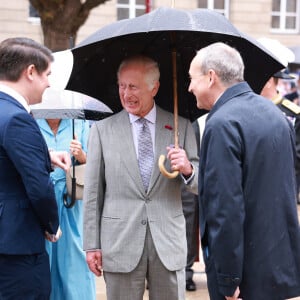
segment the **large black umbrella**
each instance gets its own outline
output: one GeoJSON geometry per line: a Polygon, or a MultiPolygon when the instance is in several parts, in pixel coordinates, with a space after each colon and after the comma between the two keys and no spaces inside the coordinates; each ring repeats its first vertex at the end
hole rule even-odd
{"type": "MultiPolygon", "coordinates": [[[[195,99],[188,91],[189,79],[188,72],[190,63],[197,50],[209,44],[219,41],[225,42],[237,48],[240,52],[245,62],[245,78],[256,92],[260,92],[266,81],[277,71],[283,68],[282,64],[258,42],[248,37],[233,26],[223,15],[208,9],[199,9],[191,11],[162,7],[140,17],[118,21],[100,29],[71,50],[74,57],[74,65],[66,89],[79,91],[102,100],[106,104],[115,112],[122,109],[118,94],[116,73],[120,62],[126,57],[136,54],[144,54],[150,56],[159,63],[161,74],[159,91],[155,99],[156,103],[163,108],[174,113],[174,145],[178,148],[178,114],[187,118],[192,121],[202,114],[197,107],[195,99]]],[[[163,169],[164,156],[161,156],[159,162],[160,169],[165,176],[172,177],[177,176],[178,172],[170,173],[163,169]]]]}
{"type": "Polygon", "coordinates": [[[159,62],[161,74],[161,85],[156,99],[156,103],[169,111],[173,111],[173,73],[174,62],[171,55],[175,52],[176,64],[176,75],[178,99],[178,113],[192,121],[196,119],[201,113],[197,108],[194,96],[188,93],[189,78],[188,73],[189,65],[197,50],[209,44],[219,41],[225,42],[239,50],[245,62],[245,78],[253,89],[259,93],[267,80],[277,71],[285,67],[258,42],[236,29],[224,16],[214,11],[206,9],[198,9],[190,11],[162,7],[140,17],[118,21],[102,28],[97,31],[71,50],[74,57],[74,65],[66,89],[78,91],[96,98],[100,99],[116,113],[122,108],[119,100],[116,73],[120,63],[125,57],[135,54],[146,54],[159,62]]]}

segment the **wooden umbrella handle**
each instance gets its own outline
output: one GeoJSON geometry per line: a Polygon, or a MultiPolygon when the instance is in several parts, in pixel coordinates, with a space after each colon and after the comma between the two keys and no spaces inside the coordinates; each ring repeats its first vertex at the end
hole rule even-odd
{"type": "MultiPolygon", "coordinates": [[[[178,132],[178,107],[177,86],[177,78],[176,55],[176,51],[177,50],[173,49],[172,54],[173,75],[173,85],[174,105],[174,146],[175,148],[179,148],[178,132]]],[[[165,155],[160,155],[158,163],[159,168],[161,173],[166,177],[171,179],[177,177],[179,173],[179,171],[175,171],[171,173],[167,171],[164,165],[165,157],[165,155]]]]}
{"type": "Polygon", "coordinates": [[[160,171],[162,174],[163,175],[168,178],[171,179],[175,178],[179,175],[179,171],[173,171],[172,173],[167,171],[164,165],[165,159],[165,155],[160,155],[159,159],[158,164],[160,171]]]}

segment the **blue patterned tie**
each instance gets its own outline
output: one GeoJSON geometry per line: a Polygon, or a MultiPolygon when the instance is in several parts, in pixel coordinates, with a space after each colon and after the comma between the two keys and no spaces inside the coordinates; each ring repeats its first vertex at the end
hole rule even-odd
{"type": "Polygon", "coordinates": [[[152,140],[150,130],[146,119],[142,118],[141,117],[138,121],[139,125],[138,146],[138,159],[140,171],[145,191],[147,191],[150,180],[152,169],[154,162],[154,158],[152,140]]]}

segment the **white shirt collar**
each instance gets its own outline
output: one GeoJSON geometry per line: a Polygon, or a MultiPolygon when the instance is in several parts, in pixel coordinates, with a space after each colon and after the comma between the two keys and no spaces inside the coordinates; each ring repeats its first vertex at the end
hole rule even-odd
{"type": "MultiPolygon", "coordinates": [[[[155,124],[156,118],[156,106],[154,102],[153,108],[149,111],[149,113],[143,117],[153,124],[155,124]]],[[[129,112],[129,116],[130,122],[131,124],[138,120],[139,118],[140,120],[140,117],[132,114],[130,113],[129,112]]]]}
{"type": "Polygon", "coordinates": [[[0,84],[0,91],[5,93],[12,97],[22,105],[27,111],[28,112],[30,112],[30,107],[27,102],[23,96],[13,89],[3,84],[0,84]]]}

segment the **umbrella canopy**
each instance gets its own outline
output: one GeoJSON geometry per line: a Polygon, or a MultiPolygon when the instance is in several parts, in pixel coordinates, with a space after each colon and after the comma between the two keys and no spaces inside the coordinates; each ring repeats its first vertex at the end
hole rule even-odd
{"type": "Polygon", "coordinates": [[[258,39],[258,41],[276,57],[284,66],[285,67],[287,67],[289,63],[292,63],[295,59],[295,55],[292,50],[291,50],[287,47],[278,41],[278,40],[265,37],[263,37],[258,39]]]}
{"type": "Polygon", "coordinates": [[[188,92],[189,79],[188,72],[190,63],[197,50],[211,43],[221,41],[233,46],[240,51],[245,63],[245,78],[255,91],[259,92],[271,75],[284,67],[272,54],[259,43],[238,30],[222,15],[214,11],[206,9],[199,9],[191,11],[162,7],[142,16],[132,19],[128,19],[115,22],[97,31],[77,46],[71,50],[74,57],[74,65],[66,88],[84,93],[101,100],[115,112],[122,109],[119,98],[116,74],[118,66],[124,58],[135,54],[144,54],[150,56],[159,63],[161,73],[160,88],[156,98],[156,103],[166,110],[173,111],[173,81],[172,70],[174,65],[172,59],[172,52],[176,51],[178,99],[178,113],[192,121],[199,116],[199,110],[196,106],[196,102],[193,95],[188,92]]]}
{"type": "Polygon", "coordinates": [[[65,50],[53,53],[54,61],[51,66],[51,73],[49,77],[50,88],[46,89],[42,97],[42,102],[31,106],[31,112],[36,119],[75,119],[98,120],[102,119],[112,113],[111,109],[99,100],[79,92],[64,90],[70,76],[73,66],[73,56],[71,50],[65,50]]]}
{"type": "Polygon", "coordinates": [[[53,88],[47,88],[44,93],[42,98],[42,102],[37,104],[31,105],[31,111],[35,119],[77,119],[96,120],[100,120],[112,114],[111,109],[99,100],[89,96],[83,94],[78,92],[66,90],[57,90],[53,88]]]}

